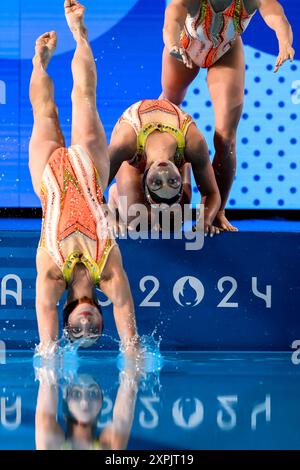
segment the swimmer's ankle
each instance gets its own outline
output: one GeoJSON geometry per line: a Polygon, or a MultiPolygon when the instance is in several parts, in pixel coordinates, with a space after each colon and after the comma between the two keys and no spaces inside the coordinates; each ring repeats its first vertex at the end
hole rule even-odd
{"type": "Polygon", "coordinates": [[[87,28],[83,25],[79,25],[78,27],[74,27],[72,30],[72,33],[75,41],[78,42],[82,40],[87,41],[88,37],[88,33],[87,28]]]}
{"type": "Polygon", "coordinates": [[[45,60],[44,62],[40,56],[41,55],[36,54],[33,58],[32,61],[33,67],[38,70],[46,73],[48,65],[48,64],[45,60]]]}

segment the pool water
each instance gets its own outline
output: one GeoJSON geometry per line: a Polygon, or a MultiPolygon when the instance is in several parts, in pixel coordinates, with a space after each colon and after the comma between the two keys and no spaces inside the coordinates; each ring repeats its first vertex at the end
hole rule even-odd
{"type": "Polygon", "coordinates": [[[163,353],[160,371],[140,368],[136,370],[123,364],[117,357],[117,353],[93,352],[80,352],[78,357],[68,361],[56,368],[33,366],[33,352],[19,352],[9,351],[0,365],[0,449],[163,449],[300,449],[300,402],[299,398],[300,366],[293,365],[290,353],[229,353],[197,352],[163,353]]]}

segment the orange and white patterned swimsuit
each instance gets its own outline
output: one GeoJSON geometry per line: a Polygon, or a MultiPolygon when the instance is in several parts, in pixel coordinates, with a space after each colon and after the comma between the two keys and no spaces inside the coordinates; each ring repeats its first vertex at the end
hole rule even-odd
{"type": "Polygon", "coordinates": [[[244,4],[244,0],[233,0],[231,4],[221,12],[216,12],[212,5],[211,0],[201,0],[199,10],[195,16],[188,15],[181,38],[182,46],[184,47],[195,64],[203,68],[208,68],[221,58],[232,46],[234,42],[246,29],[255,12],[249,14],[246,10],[244,4]]]}
{"type": "Polygon", "coordinates": [[[118,123],[126,122],[134,129],[137,135],[137,151],[133,159],[128,163],[144,171],[146,166],[145,146],[148,138],[154,131],[166,132],[173,136],[177,142],[177,151],[174,160],[174,162],[179,169],[184,165],[185,161],[184,157],[186,141],[186,136],[189,126],[194,122],[191,116],[182,111],[179,107],[167,100],[143,100],[136,103],[126,110],[120,119],[118,123]]]}
{"type": "Polygon", "coordinates": [[[99,285],[101,275],[111,250],[116,242],[110,238],[106,217],[103,208],[103,196],[98,173],[92,160],[80,146],[76,145],[69,148],[59,148],[51,156],[44,170],[41,186],[41,199],[43,210],[43,223],[40,241],[38,249],[46,250],[61,271],[67,284],[70,282],[73,269],[77,263],[82,263],[86,266],[90,273],[95,285],[99,285]]]}

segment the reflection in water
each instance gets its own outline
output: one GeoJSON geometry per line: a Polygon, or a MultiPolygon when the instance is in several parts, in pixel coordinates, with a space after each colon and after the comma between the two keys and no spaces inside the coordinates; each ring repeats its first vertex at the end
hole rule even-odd
{"type": "Polygon", "coordinates": [[[128,369],[120,374],[120,381],[113,409],[113,417],[111,422],[99,433],[97,429],[97,423],[103,407],[103,393],[100,385],[92,376],[84,374],[77,374],[73,377],[65,377],[65,383],[58,382],[55,370],[47,368],[36,369],[36,376],[39,381],[39,387],[36,411],[36,450],[121,450],[126,449],[131,431],[140,379],[140,372],[128,369]],[[64,426],[59,423],[58,417],[59,396],[62,392],[64,426]]]}
{"type": "Polygon", "coordinates": [[[8,351],[6,364],[0,365],[0,449],[7,449],[127,449],[131,450],[138,449],[300,449],[299,430],[300,411],[299,400],[300,366],[295,366],[290,353],[201,353],[184,352],[165,353],[162,371],[151,369],[150,364],[161,364],[157,357],[150,356],[148,363],[137,357],[124,358],[112,352],[82,352],[76,357],[69,353],[51,366],[35,361],[35,377],[30,353],[8,351]]]}
{"type": "Polygon", "coordinates": [[[78,348],[71,346],[65,341],[59,344],[59,348],[54,352],[43,358],[37,352],[34,357],[35,375],[39,382],[39,386],[36,410],[36,449],[41,450],[63,449],[76,450],[122,450],[127,448],[134,417],[137,396],[139,389],[153,393],[155,389],[159,390],[159,372],[162,367],[162,359],[159,349],[160,341],[156,341],[153,336],[143,336],[140,340],[140,347],[134,350],[130,347],[121,349],[117,361],[117,365],[120,372],[118,390],[112,409],[112,420],[107,423],[99,434],[98,426],[103,409],[104,397],[100,383],[89,374],[77,372],[80,366],[79,357],[77,353],[78,348]],[[59,398],[62,394],[62,405],[63,425],[58,421],[59,411],[59,398]]]}

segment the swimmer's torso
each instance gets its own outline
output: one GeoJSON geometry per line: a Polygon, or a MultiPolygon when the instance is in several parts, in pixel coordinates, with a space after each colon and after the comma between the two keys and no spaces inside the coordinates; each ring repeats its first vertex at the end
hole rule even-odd
{"type": "Polygon", "coordinates": [[[68,149],[64,148],[57,149],[50,158],[44,171],[41,186],[41,199],[43,210],[43,224],[39,248],[46,251],[61,271],[66,282],[70,281],[73,269],[77,263],[83,263],[89,271],[95,285],[99,284],[102,272],[109,255],[109,253],[115,242],[110,239],[107,222],[103,208],[103,196],[97,171],[91,159],[81,147],[77,145],[68,149]]]}
{"type": "Polygon", "coordinates": [[[193,6],[189,12],[187,18],[182,36],[182,44],[195,64],[200,67],[207,68],[214,64],[218,60],[231,48],[235,40],[245,31],[257,9],[257,0],[195,0],[193,6]]]}
{"type": "Polygon", "coordinates": [[[146,165],[145,148],[148,137],[155,131],[166,132],[173,136],[177,142],[177,150],[175,159],[175,163],[180,169],[184,162],[184,155],[186,135],[189,127],[193,122],[192,117],[185,113],[177,106],[166,100],[143,100],[133,105],[125,111],[119,121],[120,124],[125,123],[129,124],[134,130],[137,136],[137,151],[135,156],[129,163],[139,168],[143,171],[146,165]]]}

